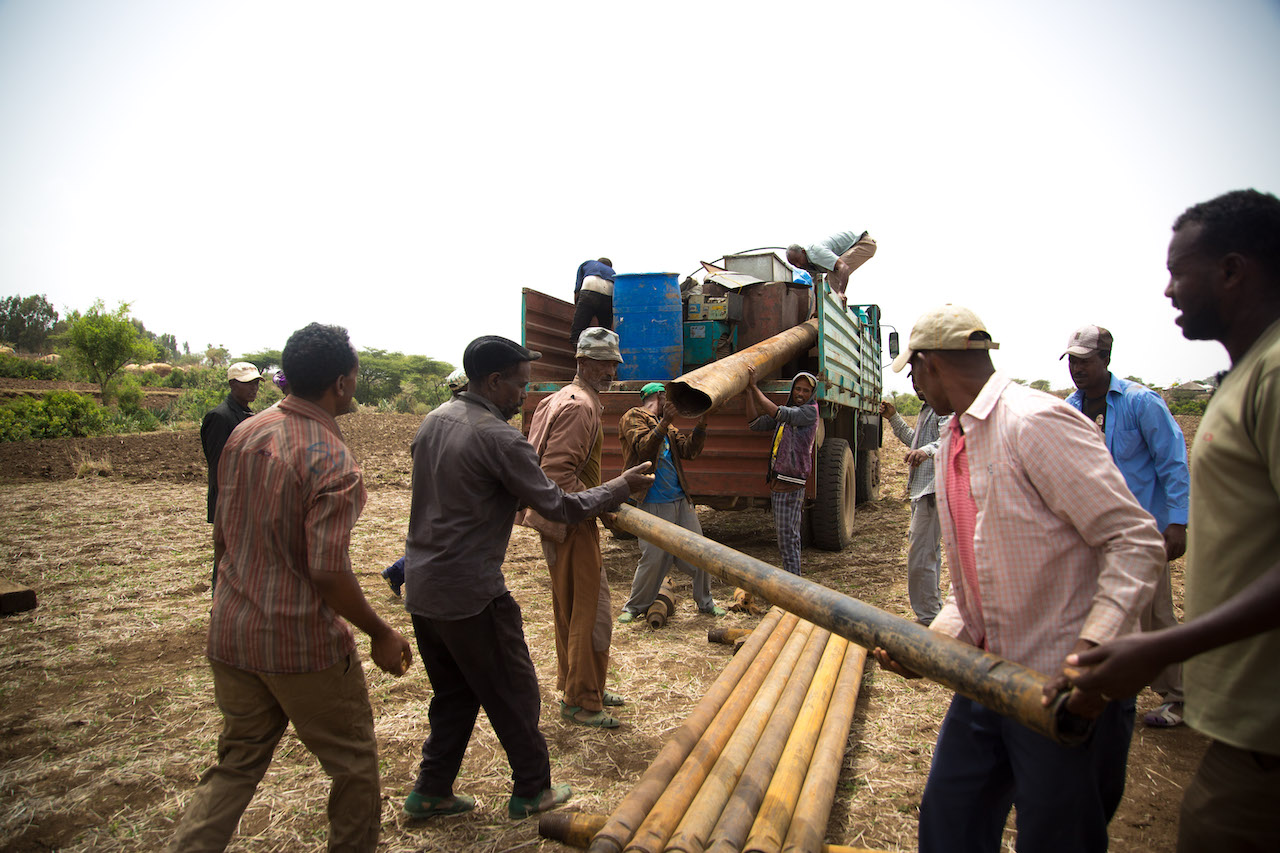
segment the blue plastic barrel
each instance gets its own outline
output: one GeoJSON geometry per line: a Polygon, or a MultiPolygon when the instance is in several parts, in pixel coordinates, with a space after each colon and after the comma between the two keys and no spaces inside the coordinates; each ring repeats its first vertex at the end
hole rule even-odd
{"type": "Polygon", "coordinates": [[[670,380],[680,375],[683,355],[683,335],[682,310],[677,273],[672,273],[618,274],[615,279],[613,301],[614,318],[624,362],[618,369],[617,380],[670,380]]]}

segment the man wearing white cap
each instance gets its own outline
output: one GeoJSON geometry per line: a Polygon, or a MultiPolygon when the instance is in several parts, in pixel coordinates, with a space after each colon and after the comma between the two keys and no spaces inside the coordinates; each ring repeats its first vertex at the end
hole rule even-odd
{"type": "MultiPolygon", "coordinates": [[[[249,406],[257,397],[261,375],[253,364],[246,362],[237,362],[227,367],[229,394],[221,404],[205,415],[201,428],[201,442],[208,467],[207,522],[213,523],[218,491],[217,469],[223,448],[235,427],[253,414],[249,406]]],[[[215,561],[211,579],[211,588],[217,584],[217,566],[215,561]]]]}
{"type": "MultiPolygon", "coordinates": [[[[1074,331],[1061,358],[1068,358],[1071,376],[1078,389],[1066,401],[1100,426],[1106,444],[1132,493],[1153,517],[1164,538],[1167,561],[1175,560],[1185,552],[1190,486],[1185,437],[1159,394],[1137,383],[1115,377],[1109,369],[1114,336],[1106,329],[1090,324],[1074,331]]],[[[1161,696],[1161,704],[1143,716],[1144,724],[1155,727],[1172,727],[1183,723],[1183,698],[1181,664],[1174,663],[1151,682],[1151,689],[1161,696]]],[[[1140,624],[1143,631],[1159,630],[1179,624],[1173,606],[1169,568],[1165,566],[1150,605],[1141,612],[1140,624]]]]}
{"type": "MultiPolygon", "coordinates": [[[[599,546],[599,529],[593,517],[572,525],[547,520],[529,509],[520,522],[539,531],[551,578],[558,666],[557,689],[563,692],[559,710],[566,721],[586,726],[610,729],[621,725],[604,707],[625,705],[625,699],[604,689],[612,634],[610,593],[599,546]]],[[[576,346],[577,372],[573,381],[540,402],[531,420],[529,440],[538,452],[540,465],[548,478],[566,492],[575,493],[600,485],[603,436],[599,393],[608,389],[622,360],[617,333],[600,326],[583,329],[576,346]]]]}
{"type": "MultiPolygon", "coordinates": [[[[952,593],[930,628],[1049,675],[1060,673],[1068,655],[1128,631],[1151,596],[1166,553],[1153,519],[1131,495],[1094,425],[1059,399],[1021,386],[995,370],[989,352],[998,347],[973,311],[949,304],[924,315],[913,326],[908,347],[892,364],[896,372],[909,364],[915,380],[938,415],[955,414],[943,429],[938,458],[938,508],[950,566],[952,593]]],[[[1113,701],[1077,689],[1066,700],[1069,711],[1095,719],[1092,733],[1082,746],[1063,746],[957,693],[941,726],[920,808],[920,851],[998,851],[1010,808],[1017,806],[1018,849],[1070,853],[1107,850],[1107,824],[1121,801],[1134,718],[1134,700],[1113,701]]],[[[877,648],[880,664],[907,677],[914,676],[877,648]]]]}

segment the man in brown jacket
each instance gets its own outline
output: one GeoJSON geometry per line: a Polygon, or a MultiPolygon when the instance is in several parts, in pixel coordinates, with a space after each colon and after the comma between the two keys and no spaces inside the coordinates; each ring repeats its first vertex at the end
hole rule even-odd
{"type": "MultiPolygon", "coordinates": [[[[655,481],[642,498],[640,509],[700,535],[703,531],[690,498],[681,459],[694,460],[704,448],[707,424],[705,415],[698,420],[690,436],[682,435],[672,423],[677,413],[675,405],[667,400],[664,385],[653,381],[641,389],[642,405],[631,409],[619,420],[619,436],[626,466],[649,462],[654,464],[655,481]]],[[[693,577],[693,595],[700,613],[719,616],[726,612],[714,604],[707,573],[666,552],[658,546],[641,539],[639,543],[641,555],[633,581],[631,595],[618,619],[623,624],[635,621],[653,604],[663,581],[673,565],[693,577]]]]}
{"type": "MultiPolygon", "coordinates": [[[[603,708],[625,704],[625,699],[604,689],[612,631],[610,594],[599,545],[599,529],[594,518],[572,525],[561,525],[528,513],[521,522],[539,530],[550,573],[558,664],[557,689],[563,692],[559,710],[566,721],[599,728],[618,728],[620,722],[603,708]]],[[[577,374],[572,382],[540,402],[531,420],[529,440],[538,451],[541,467],[549,479],[566,492],[579,492],[599,485],[603,436],[599,392],[607,390],[621,361],[618,334],[599,326],[583,330],[577,343],[577,374]]]]}

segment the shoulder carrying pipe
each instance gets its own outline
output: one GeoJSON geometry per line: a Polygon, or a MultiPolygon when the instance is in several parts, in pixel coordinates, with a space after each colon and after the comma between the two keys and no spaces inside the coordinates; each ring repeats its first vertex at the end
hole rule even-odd
{"type": "Polygon", "coordinates": [[[667,387],[667,396],[683,417],[698,417],[737,395],[748,386],[747,366],[754,367],[758,377],[766,376],[797,355],[810,349],[818,341],[818,320],[815,318],[791,328],[737,353],[694,370],[671,381],[667,387]]]}
{"type": "Polygon", "coordinates": [[[1065,692],[1048,709],[1041,704],[1042,686],[1050,677],[957,640],[780,569],[625,504],[618,510],[613,524],[649,542],[728,583],[735,584],[761,596],[781,608],[867,648],[881,647],[906,667],[1060,743],[1080,743],[1089,733],[1090,725],[1065,710],[1065,692]]]}

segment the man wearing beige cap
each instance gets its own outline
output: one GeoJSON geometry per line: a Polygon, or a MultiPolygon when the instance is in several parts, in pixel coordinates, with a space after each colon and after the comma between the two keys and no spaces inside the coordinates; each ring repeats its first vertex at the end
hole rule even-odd
{"type": "MultiPolygon", "coordinates": [[[[1098,424],[1107,447],[1132,493],[1146,510],[1151,513],[1163,535],[1167,561],[1175,560],[1185,552],[1190,486],[1185,437],[1159,394],[1137,383],[1118,378],[1109,371],[1114,336],[1106,329],[1093,324],[1074,331],[1061,358],[1068,358],[1071,376],[1078,390],[1065,401],[1098,424]]],[[[1151,684],[1151,689],[1161,696],[1161,704],[1143,716],[1144,724],[1155,727],[1172,727],[1183,723],[1183,699],[1181,665],[1176,663],[1165,669],[1151,684]]],[[[1173,608],[1169,570],[1166,564],[1149,607],[1144,608],[1139,622],[1143,631],[1159,630],[1179,624],[1173,608]]]]}
{"type": "MultiPolygon", "coordinates": [[[[213,523],[218,491],[217,469],[223,448],[235,427],[253,414],[249,406],[256,398],[262,377],[255,366],[248,362],[236,362],[228,367],[227,376],[230,392],[223,402],[205,415],[201,428],[201,443],[208,466],[207,521],[213,523]]],[[[211,588],[217,584],[217,566],[215,562],[211,578],[211,588]]]]}
{"type": "MultiPolygon", "coordinates": [[[[557,689],[563,692],[559,710],[566,721],[596,728],[617,728],[621,723],[603,708],[626,704],[623,698],[604,689],[612,632],[610,592],[599,546],[599,529],[594,518],[569,525],[548,520],[528,509],[520,522],[539,531],[551,578],[558,668],[557,689]]],[[[567,493],[580,492],[600,485],[603,436],[599,393],[608,389],[622,360],[617,333],[600,326],[583,329],[576,346],[577,372],[573,381],[539,403],[530,424],[529,440],[538,453],[540,465],[547,477],[567,493]]]]}
{"type": "MultiPolygon", "coordinates": [[[[943,429],[938,455],[938,509],[950,566],[952,593],[930,628],[1051,676],[1061,672],[1067,655],[1126,632],[1149,600],[1165,557],[1163,541],[1152,519],[1131,495],[1094,425],[1057,398],[1021,386],[995,370],[989,352],[998,347],[975,313],[949,304],[921,316],[912,330],[908,347],[892,364],[896,372],[910,364],[913,377],[939,416],[955,414],[943,429]]],[[[1121,799],[1134,717],[1134,700],[1108,701],[1099,694],[1076,691],[1067,699],[1070,711],[1095,719],[1093,732],[1083,746],[1065,747],[963,696],[956,694],[942,723],[920,809],[920,851],[998,851],[1010,808],[1016,805],[1019,850],[1078,852],[1107,849],[1107,825],[1121,799]]],[[[907,677],[914,676],[877,648],[880,664],[907,677]]]]}

